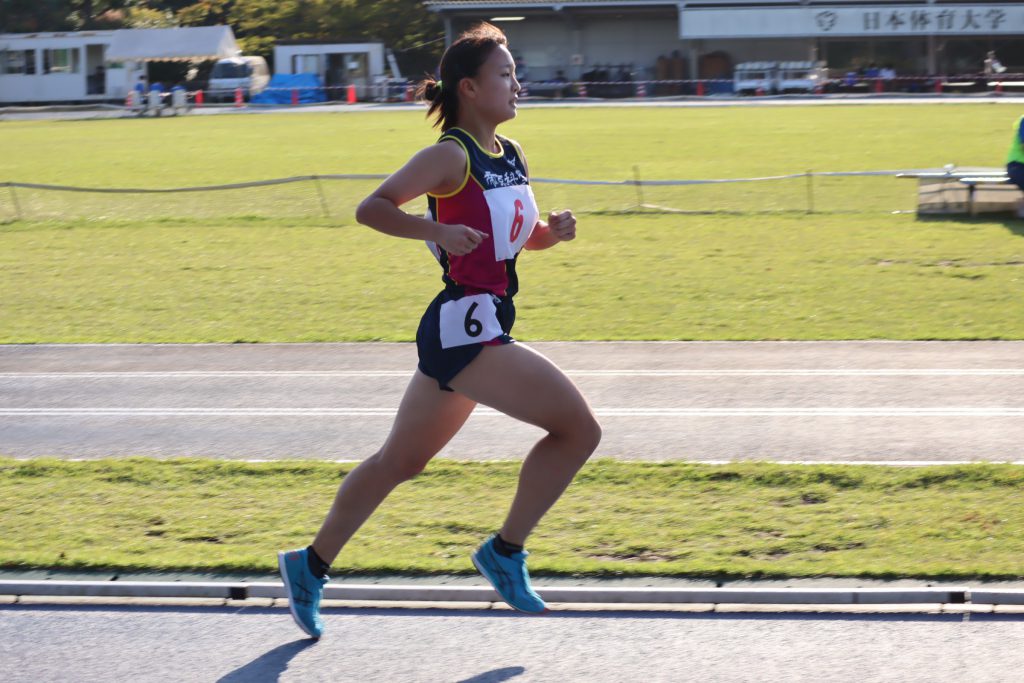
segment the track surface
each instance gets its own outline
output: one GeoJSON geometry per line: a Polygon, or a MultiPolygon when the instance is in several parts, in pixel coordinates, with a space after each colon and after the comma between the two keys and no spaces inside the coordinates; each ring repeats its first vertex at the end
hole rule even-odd
{"type": "MultiPolygon", "coordinates": [[[[632,460],[914,461],[1024,460],[1024,342],[551,342],[532,345],[564,368],[587,396],[604,426],[605,437],[597,455],[632,460]]],[[[412,344],[270,344],[258,345],[0,345],[0,453],[15,457],[198,456],[230,459],[305,458],[357,461],[373,453],[384,439],[416,360],[412,344]]],[[[480,406],[441,457],[472,460],[520,458],[542,432],[480,406]]]]}

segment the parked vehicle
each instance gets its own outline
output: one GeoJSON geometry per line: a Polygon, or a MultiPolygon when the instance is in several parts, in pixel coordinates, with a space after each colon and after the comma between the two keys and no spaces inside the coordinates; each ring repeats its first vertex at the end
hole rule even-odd
{"type": "Polygon", "coordinates": [[[745,62],[736,65],[734,73],[734,93],[739,94],[772,94],[777,90],[776,75],[778,66],[776,62],[766,62],[745,62]]]}
{"type": "Polygon", "coordinates": [[[270,81],[270,73],[266,60],[258,56],[241,56],[233,58],[217,60],[211,72],[209,82],[209,96],[212,101],[230,101],[234,99],[236,90],[241,88],[246,99],[252,95],[262,92],[270,81]]]}
{"type": "Polygon", "coordinates": [[[794,92],[812,93],[821,88],[823,89],[828,79],[827,70],[822,62],[800,61],[792,61],[788,62],[779,62],[776,83],[777,90],[781,93],[794,92]]]}

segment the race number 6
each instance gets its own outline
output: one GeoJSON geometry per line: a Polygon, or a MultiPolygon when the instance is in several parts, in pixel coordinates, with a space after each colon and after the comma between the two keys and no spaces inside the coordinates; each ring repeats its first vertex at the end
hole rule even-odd
{"type": "Polygon", "coordinates": [[[478,337],[481,333],[483,329],[483,324],[472,317],[478,306],[478,302],[473,302],[467,311],[464,322],[465,333],[470,337],[478,337]]]}
{"type": "Polygon", "coordinates": [[[515,212],[510,234],[510,242],[515,243],[522,230],[524,223],[523,211],[524,207],[523,202],[517,198],[514,202],[514,206],[515,212]]]}
{"type": "Polygon", "coordinates": [[[442,348],[446,349],[464,345],[490,341],[504,333],[498,320],[494,297],[489,293],[480,293],[444,302],[440,308],[440,339],[442,348]]]}

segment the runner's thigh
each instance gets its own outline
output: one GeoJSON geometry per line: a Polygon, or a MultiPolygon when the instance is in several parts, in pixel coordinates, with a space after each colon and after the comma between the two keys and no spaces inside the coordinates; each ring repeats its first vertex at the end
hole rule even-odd
{"type": "Polygon", "coordinates": [[[581,426],[596,427],[596,420],[587,402],[573,382],[552,362],[537,351],[517,342],[498,346],[486,346],[476,358],[449,383],[452,388],[474,401],[488,406],[515,418],[553,432],[577,429],[581,426]]]}
{"type": "Polygon", "coordinates": [[[404,464],[416,463],[422,466],[441,450],[461,428],[477,404],[468,398],[455,392],[441,391],[437,382],[417,370],[409,383],[400,405],[390,433],[380,452],[380,458],[386,461],[396,460],[404,464]]]}

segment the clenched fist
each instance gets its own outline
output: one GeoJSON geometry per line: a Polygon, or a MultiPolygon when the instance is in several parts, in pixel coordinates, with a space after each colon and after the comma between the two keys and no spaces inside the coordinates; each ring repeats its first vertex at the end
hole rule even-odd
{"type": "Polygon", "coordinates": [[[464,256],[475,250],[484,239],[488,238],[487,234],[465,225],[458,224],[450,225],[441,225],[442,232],[437,242],[447,253],[457,256],[464,256]]]}
{"type": "Polygon", "coordinates": [[[574,239],[576,235],[576,220],[570,210],[565,210],[560,212],[550,212],[548,219],[548,229],[559,241],[568,241],[574,239]]]}

